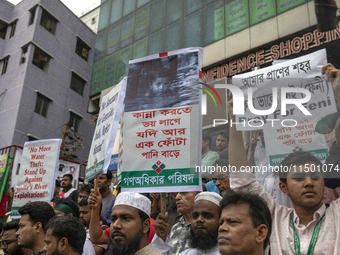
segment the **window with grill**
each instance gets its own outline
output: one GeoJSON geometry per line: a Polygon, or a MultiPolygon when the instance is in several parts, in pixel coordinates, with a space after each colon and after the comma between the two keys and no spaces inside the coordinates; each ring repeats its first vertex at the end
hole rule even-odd
{"type": "Polygon", "coordinates": [[[84,43],[81,39],[77,38],[77,43],[75,51],[77,55],[78,55],[82,58],[87,61],[88,60],[88,56],[90,48],[89,46],[84,43]]]}
{"type": "Polygon", "coordinates": [[[58,20],[55,18],[49,13],[45,10],[43,9],[42,15],[41,18],[40,25],[42,26],[47,30],[54,35],[56,30],[56,27],[58,20]]]}
{"type": "Polygon", "coordinates": [[[51,57],[46,53],[39,48],[37,47],[35,47],[35,49],[32,63],[41,69],[46,72],[48,72],[49,64],[51,57]]]}
{"type": "Polygon", "coordinates": [[[34,111],[40,115],[47,117],[47,113],[49,104],[51,101],[51,99],[45,96],[38,92],[37,95],[36,103],[34,111]]]}
{"type": "Polygon", "coordinates": [[[71,83],[70,88],[82,96],[83,94],[83,92],[86,81],[76,74],[72,72],[71,83]]]}
{"type": "Polygon", "coordinates": [[[74,130],[74,132],[78,132],[79,124],[82,118],[82,117],[72,111],[70,111],[69,128],[73,128],[74,130]]]}

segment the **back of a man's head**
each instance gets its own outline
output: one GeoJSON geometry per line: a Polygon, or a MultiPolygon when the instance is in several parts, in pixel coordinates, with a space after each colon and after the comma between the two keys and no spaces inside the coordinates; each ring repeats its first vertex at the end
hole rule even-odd
{"type": "MultiPolygon", "coordinates": [[[[56,238],[57,244],[64,238],[66,238],[68,244],[74,253],[83,254],[83,249],[86,237],[86,231],[82,223],[79,218],[66,216],[61,217],[55,217],[48,222],[46,228],[47,233],[45,239],[49,236],[56,238]]],[[[67,254],[71,251],[66,249],[64,252],[58,251],[58,254],[67,254]]]]}
{"type": "Polygon", "coordinates": [[[302,166],[306,164],[308,162],[313,162],[316,166],[314,170],[318,171],[318,167],[321,169],[322,164],[320,160],[316,157],[310,153],[303,151],[298,151],[288,155],[286,158],[284,158],[279,167],[280,173],[279,171],[280,180],[286,184],[287,184],[287,176],[290,171],[291,167],[296,166],[302,166]]]}
{"type": "MultiPolygon", "coordinates": [[[[270,211],[265,201],[259,196],[254,194],[230,192],[225,195],[220,203],[220,207],[221,217],[220,222],[223,221],[223,211],[231,207],[229,206],[247,205],[249,206],[249,210],[247,215],[251,218],[252,224],[254,226],[248,226],[253,229],[257,228],[261,225],[265,225],[268,231],[266,236],[263,242],[263,250],[267,247],[270,238],[272,227],[272,221],[270,211]]],[[[236,217],[241,217],[240,215],[236,210],[236,217]]],[[[247,240],[243,240],[245,244],[249,241],[247,240]]],[[[243,238],[242,236],[237,238],[243,238]]],[[[222,223],[220,227],[222,227],[222,223]]]]}
{"type": "Polygon", "coordinates": [[[39,222],[41,223],[44,230],[48,221],[53,217],[55,216],[54,210],[53,209],[50,204],[46,202],[36,201],[37,202],[32,202],[21,207],[18,211],[19,212],[21,216],[26,215],[28,215],[30,220],[32,224],[33,225],[39,222]]]}

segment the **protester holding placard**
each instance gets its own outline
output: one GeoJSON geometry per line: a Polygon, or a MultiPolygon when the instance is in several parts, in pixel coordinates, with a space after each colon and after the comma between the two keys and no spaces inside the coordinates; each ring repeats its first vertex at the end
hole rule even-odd
{"type": "MultiPolygon", "coordinates": [[[[320,169],[322,166],[321,162],[314,156],[306,152],[299,151],[292,153],[281,162],[280,185],[281,190],[290,197],[293,203],[294,209],[290,209],[278,204],[274,200],[255,179],[253,173],[245,172],[248,166],[246,154],[243,144],[239,142],[242,138],[242,133],[236,130],[235,126],[231,126],[230,131],[230,146],[234,149],[229,151],[230,166],[238,172],[231,173],[231,188],[236,192],[244,192],[257,194],[264,198],[267,203],[272,215],[273,231],[270,243],[272,254],[308,254],[322,254],[326,255],[333,254],[339,254],[339,238],[338,229],[340,228],[339,221],[339,212],[340,210],[338,200],[332,202],[327,210],[325,206],[321,201],[323,196],[324,180],[320,169]],[[319,168],[319,172],[314,170],[319,168]]],[[[339,104],[340,102],[340,85],[337,81],[332,83],[334,92],[339,104]]],[[[235,121],[235,117],[233,113],[233,102],[228,102],[228,109],[231,119],[235,121]]]]}

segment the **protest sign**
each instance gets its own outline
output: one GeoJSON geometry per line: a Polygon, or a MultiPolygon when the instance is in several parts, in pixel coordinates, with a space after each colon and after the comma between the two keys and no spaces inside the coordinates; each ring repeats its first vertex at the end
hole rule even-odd
{"type": "Polygon", "coordinates": [[[126,191],[145,192],[164,192],[201,190],[201,183],[200,174],[195,167],[200,165],[201,141],[201,126],[199,78],[202,49],[198,48],[189,48],[160,54],[156,54],[129,62],[129,73],[127,83],[127,89],[122,130],[124,149],[120,151],[119,172],[121,176],[122,189],[126,191]]]}
{"type": "Polygon", "coordinates": [[[75,163],[63,160],[59,160],[58,163],[58,170],[56,173],[56,178],[60,180],[61,181],[63,176],[66,174],[71,174],[73,178],[73,181],[72,186],[77,189],[78,185],[78,181],[80,169],[80,164],[75,163]]]}
{"type": "Polygon", "coordinates": [[[18,213],[18,209],[25,204],[35,201],[40,201],[49,202],[52,198],[55,185],[55,172],[57,168],[61,143],[62,139],[50,139],[46,140],[39,140],[30,142],[26,142],[24,146],[17,184],[16,190],[15,191],[11,214],[11,218],[20,218],[20,214],[18,213]]]}
{"type": "Polygon", "coordinates": [[[7,164],[8,154],[2,154],[4,155],[0,155],[0,178],[1,178],[6,169],[7,164]]]}
{"type": "Polygon", "coordinates": [[[316,121],[310,120],[303,120],[298,122],[298,126],[293,127],[272,128],[264,130],[264,133],[266,141],[266,148],[268,153],[269,161],[270,166],[278,166],[285,157],[289,154],[296,151],[305,151],[310,153],[317,157],[323,163],[328,156],[328,146],[325,139],[324,135],[316,133],[315,130],[316,121]]]}
{"type": "Polygon", "coordinates": [[[123,104],[125,96],[126,86],[126,77],[118,84],[103,98],[99,114],[95,131],[93,138],[89,155],[85,177],[85,182],[90,180],[101,174],[106,174],[110,161],[118,127],[121,114],[123,108],[123,104]]]}
{"type": "Polygon", "coordinates": [[[336,112],[336,106],[331,82],[326,82],[326,76],[321,74],[321,67],[327,63],[326,54],[326,50],[322,49],[313,53],[268,67],[251,72],[239,75],[233,76],[233,84],[243,92],[237,95],[233,92],[234,100],[234,109],[244,110],[244,114],[237,114],[236,122],[241,124],[236,124],[237,130],[248,130],[261,129],[271,127],[282,127],[289,125],[296,125],[296,121],[307,119],[313,119],[324,116],[325,112],[330,113],[336,112]],[[306,92],[312,97],[309,100],[306,92]]]}
{"type": "Polygon", "coordinates": [[[0,201],[2,200],[2,196],[7,193],[7,189],[8,185],[10,170],[10,166],[12,162],[12,156],[10,156],[10,158],[8,161],[8,167],[7,164],[8,155],[4,154],[0,156],[0,201]]]}

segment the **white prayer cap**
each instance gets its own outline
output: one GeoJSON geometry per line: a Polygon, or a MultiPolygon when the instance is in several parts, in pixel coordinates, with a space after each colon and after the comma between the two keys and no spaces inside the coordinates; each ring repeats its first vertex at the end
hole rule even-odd
{"type": "Polygon", "coordinates": [[[126,205],[131,206],[144,212],[150,217],[151,209],[151,201],[146,197],[140,194],[133,192],[122,192],[117,195],[113,208],[114,207],[120,205],[126,205]]]}
{"type": "Polygon", "coordinates": [[[200,193],[195,196],[194,203],[201,200],[206,200],[211,202],[219,206],[219,204],[222,199],[222,197],[218,194],[214,192],[205,191],[200,193]]]}

